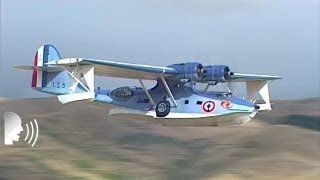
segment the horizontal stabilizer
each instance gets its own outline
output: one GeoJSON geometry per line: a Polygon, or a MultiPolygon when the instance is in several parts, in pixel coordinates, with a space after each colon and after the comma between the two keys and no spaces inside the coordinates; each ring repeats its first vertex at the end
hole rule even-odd
{"type": "Polygon", "coordinates": [[[95,96],[94,92],[85,92],[83,93],[75,93],[63,95],[59,95],[58,98],[59,101],[63,104],[64,104],[77,101],[86,100],[94,100],[95,96]]]}
{"type": "Polygon", "coordinates": [[[57,72],[62,71],[65,69],[62,67],[57,67],[41,66],[15,66],[14,68],[26,70],[33,70],[51,72],[57,72]]]}

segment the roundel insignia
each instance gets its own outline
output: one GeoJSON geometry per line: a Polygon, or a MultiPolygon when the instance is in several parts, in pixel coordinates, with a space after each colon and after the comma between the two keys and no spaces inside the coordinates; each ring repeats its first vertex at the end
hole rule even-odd
{"type": "Polygon", "coordinates": [[[222,102],[221,100],[221,106],[224,108],[230,108],[232,106],[231,102],[227,100],[223,100],[222,102]]]}
{"type": "Polygon", "coordinates": [[[215,105],[214,101],[205,101],[207,102],[203,103],[203,111],[208,113],[211,112],[215,109],[215,105]]]}

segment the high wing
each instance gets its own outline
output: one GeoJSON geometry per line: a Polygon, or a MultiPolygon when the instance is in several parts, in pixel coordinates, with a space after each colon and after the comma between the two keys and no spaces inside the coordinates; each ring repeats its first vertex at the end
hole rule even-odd
{"type": "MultiPolygon", "coordinates": [[[[86,65],[90,65],[94,67],[94,71],[95,75],[104,76],[124,78],[137,79],[141,79],[156,80],[162,77],[166,78],[175,76],[180,74],[179,73],[178,69],[171,67],[157,66],[138,64],[120,62],[105,60],[96,59],[80,58],[67,58],[50,61],[44,64],[49,66],[18,66],[17,68],[29,70],[41,70],[50,72],[59,71],[63,69],[73,68],[77,66],[86,65]]],[[[226,79],[226,82],[244,82],[251,81],[272,80],[281,79],[277,76],[263,75],[254,74],[236,73],[230,74],[230,78],[226,79]]]]}
{"type": "Polygon", "coordinates": [[[137,79],[144,79],[155,80],[161,77],[168,77],[173,76],[178,74],[178,71],[176,69],[168,67],[156,66],[137,64],[118,62],[114,61],[94,59],[78,58],[68,58],[64,59],[56,60],[45,63],[50,66],[57,67],[77,66],[80,65],[93,65],[94,69],[96,75],[114,77],[126,78],[137,79]]]}
{"type": "Polygon", "coordinates": [[[239,73],[232,73],[234,74],[229,77],[231,78],[226,81],[231,82],[239,82],[256,81],[260,81],[273,80],[280,79],[282,78],[278,76],[266,75],[251,74],[239,73]]]}

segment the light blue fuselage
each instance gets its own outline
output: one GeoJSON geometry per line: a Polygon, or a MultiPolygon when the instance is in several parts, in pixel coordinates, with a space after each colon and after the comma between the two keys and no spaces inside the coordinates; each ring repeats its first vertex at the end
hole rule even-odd
{"type": "MultiPolygon", "coordinates": [[[[175,107],[173,101],[169,96],[162,82],[158,80],[158,84],[153,88],[149,90],[151,96],[155,103],[165,99],[169,101],[171,105],[170,113],[176,112],[177,113],[210,113],[218,115],[221,115],[233,113],[251,113],[254,109],[254,104],[251,102],[234,96],[229,93],[224,93],[209,91],[205,92],[195,91],[189,84],[181,83],[173,81],[172,82],[168,81],[168,84],[175,100],[177,104],[177,107],[175,107]],[[215,107],[210,107],[209,112],[205,111],[203,106],[206,101],[214,101],[215,107]],[[228,101],[232,104],[228,107],[222,107],[222,100],[228,101]]],[[[151,103],[143,89],[139,87],[131,87],[131,95],[125,98],[115,97],[115,92],[110,90],[96,90],[95,93],[96,94],[95,101],[102,103],[106,103],[123,107],[139,110],[150,110],[152,107],[151,103]]],[[[122,87],[124,90],[129,87],[122,87]]],[[[121,88],[117,90],[121,91],[121,88]]]]}
{"type": "MultiPolygon", "coordinates": [[[[217,116],[236,113],[252,113],[255,109],[253,103],[244,99],[238,98],[227,92],[204,91],[197,91],[188,83],[182,83],[178,81],[166,81],[169,87],[177,104],[176,108],[172,100],[169,96],[162,82],[159,79],[157,85],[153,88],[148,90],[155,103],[165,99],[170,102],[171,108],[170,113],[206,114],[213,114],[217,116]],[[207,108],[205,103],[209,101],[214,101],[214,108],[212,104],[208,111],[203,110],[207,108]],[[227,101],[231,104],[227,107],[222,107],[222,101],[227,101]]],[[[107,90],[95,89],[95,97],[94,101],[97,103],[108,104],[124,107],[137,110],[147,111],[153,109],[151,102],[144,91],[141,87],[121,87],[114,90],[107,90]]],[[[54,94],[68,94],[67,89],[65,88],[50,86],[52,87],[45,87],[35,89],[44,92],[54,94]]],[[[81,92],[81,89],[76,91],[81,92]]]]}

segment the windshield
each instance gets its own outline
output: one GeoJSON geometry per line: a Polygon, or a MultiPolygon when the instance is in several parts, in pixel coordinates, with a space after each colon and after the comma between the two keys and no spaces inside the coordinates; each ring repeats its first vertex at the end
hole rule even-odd
{"type": "Polygon", "coordinates": [[[214,92],[214,93],[217,97],[225,99],[231,97],[232,95],[232,93],[230,92],[214,92]]]}

